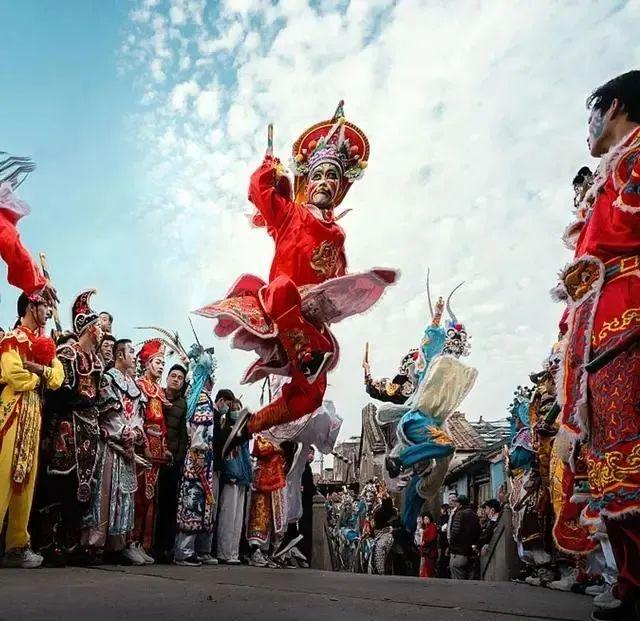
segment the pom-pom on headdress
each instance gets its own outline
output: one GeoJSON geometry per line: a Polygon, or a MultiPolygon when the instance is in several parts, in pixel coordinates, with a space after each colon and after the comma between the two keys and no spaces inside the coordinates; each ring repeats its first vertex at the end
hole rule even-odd
{"type": "Polygon", "coordinates": [[[72,306],[72,323],[74,332],[79,336],[88,328],[96,323],[99,319],[99,314],[90,307],[90,297],[96,292],[95,288],[85,291],[78,295],[72,306]]]}
{"type": "Polygon", "coordinates": [[[304,202],[307,182],[309,173],[320,164],[329,162],[335,164],[341,172],[342,178],[335,202],[335,206],[339,205],[354,181],[361,178],[367,165],[369,156],[369,142],[363,131],[345,119],[343,105],[341,100],[332,119],[315,124],[304,132],[294,143],[292,153],[292,168],[296,177],[294,190],[295,200],[300,203],[304,202]]]}
{"type": "Polygon", "coordinates": [[[155,358],[159,356],[165,357],[165,343],[160,339],[151,339],[144,342],[138,354],[138,358],[142,366],[145,367],[155,358]]]}

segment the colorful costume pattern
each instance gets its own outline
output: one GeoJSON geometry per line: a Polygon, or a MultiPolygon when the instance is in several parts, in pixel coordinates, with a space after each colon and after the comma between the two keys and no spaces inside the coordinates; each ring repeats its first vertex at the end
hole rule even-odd
{"type": "Polygon", "coordinates": [[[51,339],[40,337],[24,326],[20,326],[0,340],[0,380],[4,386],[0,398],[0,525],[8,513],[6,540],[6,550],[27,547],[30,543],[30,536],[27,528],[33,499],[38,464],[40,431],[42,408],[41,385],[50,390],[59,390],[64,378],[63,367],[55,356],[55,346],[51,339]],[[45,366],[42,378],[25,368],[23,361],[36,362],[45,366]]]}
{"type": "MultiPolygon", "coordinates": [[[[636,129],[602,158],[592,187],[584,198],[585,219],[577,238],[574,262],[562,272],[562,285],[569,304],[568,331],[561,374],[562,388],[560,399],[562,407],[561,426],[558,437],[574,446],[580,440],[584,440],[582,455],[587,467],[592,498],[583,512],[583,519],[596,523],[601,516],[615,518],[640,510],[640,418],[637,407],[640,397],[640,356],[637,343],[640,324],[640,257],[636,254],[640,241],[640,129],[636,129]]],[[[565,461],[570,461],[573,455],[563,454],[565,461]]]]}
{"type": "Polygon", "coordinates": [[[152,466],[137,473],[138,483],[135,499],[135,522],[134,539],[147,550],[151,549],[155,524],[155,516],[157,497],[157,483],[160,465],[166,461],[167,444],[166,439],[166,428],[164,418],[164,408],[170,405],[166,399],[163,390],[158,383],[145,377],[138,379],[138,385],[145,399],[144,409],[144,425],[145,443],[151,458],[152,466]]]}
{"type": "Polygon", "coordinates": [[[213,533],[216,505],[218,494],[218,474],[214,469],[214,407],[211,399],[205,392],[201,392],[194,411],[187,424],[189,439],[189,448],[185,460],[178,498],[177,529],[185,533],[213,533]],[[204,461],[203,471],[199,474],[195,471],[194,465],[197,459],[204,461]]]}
{"type": "Polygon", "coordinates": [[[133,452],[126,454],[123,438],[127,433],[135,436],[135,443],[141,445],[144,440],[142,407],[144,402],[144,397],[134,380],[115,368],[110,368],[102,377],[98,402],[99,420],[101,435],[96,480],[96,490],[92,500],[91,509],[85,523],[88,528],[85,544],[103,549],[107,543],[110,550],[122,550],[127,542],[127,536],[134,530],[135,493],[137,489],[136,464],[133,452]]]}
{"type": "MultiPolygon", "coordinates": [[[[435,313],[431,308],[432,321],[425,331],[415,368],[417,388],[405,405],[386,404],[378,409],[377,417],[380,424],[390,424],[398,421],[396,429],[397,442],[390,454],[388,461],[399,463],[399,471],[415,470],[405,490],[402,520],[405,527],[409,532],[413,532],[422,506],[425,502],[435,514],[437,496],[447,471],[449,460],[455,449],[452,441],[446,432],[446,421],[469,393],[476,381],[477,370],[460,362],[459,357],[468,354],[469,347],[466,330],[457,320],[449,304],[453,291],[446,305],[451,316],[444,327],[440,325],[445,304],[443,299],[439,300],[435,313]]],[[[391,472],[394,477],[398,474],[391,472]]]]}
{"type": "Polygon", "coordinates": [[[256,459],[252,487],[247,532],[247,539],[249,544],[262,545],[268,543],[272,537],[276,537],[284,533],[287,525],[286,487],[284,454],[281,448],[258,435],[254,441],[252,454],[256,459]]]}

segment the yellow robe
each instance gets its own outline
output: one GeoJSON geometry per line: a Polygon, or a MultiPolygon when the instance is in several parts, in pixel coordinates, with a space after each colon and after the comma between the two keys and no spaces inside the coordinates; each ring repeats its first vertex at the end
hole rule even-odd
{"type": "MultiPolygon", "coordinates": [[[[63,367],[56,357],[49,367],[45,367],[42,378],[24,368],[21,356],[17,349],[8,348],[0,356],[0,383],[4,384],[0,399],[0,525],[8,511],[8,525],[6,537],[6,550],[28,546],[30,539],[27,528],[32,504],[36,477],[42,408],[40,387],[42,382],[47,389],[56,390],[62,385],[64,374],[63,367]]],[[[27,336],[20,334],[20,341],[30,349],[27,336]]]]}

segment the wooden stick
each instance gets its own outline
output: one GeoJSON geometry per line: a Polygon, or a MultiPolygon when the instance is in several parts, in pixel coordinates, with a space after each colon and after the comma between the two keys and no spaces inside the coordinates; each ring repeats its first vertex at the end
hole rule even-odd
{"type": "Polygon", "coordinates": [[[268,127],[267,146],[266,155],[272,157],[273,155],[273,124],[269,122],[268,127]]]}
{"type": "MultiPolygon", "coordinates": [[[[62,333],[62,327],[61,323],[57,303],[52,299],[53,313],[53,317],[57,332],[62,333]]],[[[41,265],[45,278],[51,283],[51,278],[48,267],[46,256],[44,252],[40,252],[39,256],[41,265]]]]}

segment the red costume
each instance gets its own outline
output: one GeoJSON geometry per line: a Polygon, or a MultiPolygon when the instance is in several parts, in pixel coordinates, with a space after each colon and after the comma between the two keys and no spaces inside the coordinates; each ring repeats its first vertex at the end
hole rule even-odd
{"type": "Polygon", "coordinates": [[[297,178],[292,201],[291,189],[278,160],[268,155],[261,166],[252,176],[248,196],[256,209],[252,222],[257,226],[265,227],[275,243],[275,254],[271,267],[269,284],[254,276],[244,275],[238,280],[225,299],[198,310],[197,314],[218,319],[215,333],[221,337],[233,335],[232,347],[255,351],[260,358],[247,371],[242,383],[254,382],[271,374],[287,375],[292,380],[284,385],[278,398],[252,416],[247,426],[249,433],[258,433],[275,425],[295,420],[321,406],[326,387],[326,373],[338,364],[338,344],[327,326],[368,309],[397,278],[394,270],[375,270],[362,274],[346,276],[345,233],[335,220],[333,209],[341,202],[354,180],[362,176],[369,153],[368,141],[360,129],[345,121],[341,105],[333,119],[316,124],[305,132],[294,145],[293,154],[297,178]],[[324,211],[304,202],[311,170],[324,163],[334,164],[341,172],[332,207],[324,211]],[[327,363],[311,382],[303,370],[312,355],[322,356],[327,363]]]}
{"type": "Polygon", "coordinates": [[[286,529],[287,523],[285,462],[283,449],[260,436],[256,436],[251,454],[256,458],[256,465],[254,471],[247,529],[247,538],[249,543],[261,545],[269,541],[271,536],[279,535],[286,529]]]}
{"type": "Polygon", "coordinates": [[[585,197],[586,219],[577,239],[575,260],[562,274],[565,292],[569,300],[568,330],[561,376],[562,421],[557,442],[569,440],[574,447],[582,440],[581,458],[586,462],[592,497],[583,512],[583,520],[592,523],[604,518],[619,569],[618,595],[624,599],[627,592],[640,590],[640,485],[640,349],[638,344],[640,327],[640,127],[603,157],[593,185],[585,197]]]}
{"type": "MultiPolygon", "coordinates": [[[[164,416],[164,408],[170,405],[165,396],[164,391],[157,382],[144,376],[136,381],[144,397],[144,424],[145,442],[153,467],[144,470],[138,469],[138,485],[135,498],[135,527],[133,535],[134,540],[142,545],[147,551],[152,548],[155,519],[156,505],[156,493],[160,464],[166,460],[166,453],[168,448],[166,438],[167,434],[164,416]]],[[[152,340],[145,343],[138,354],[142,366],[146,367],[153,358],[165,355],[163,343],[159,340],[152,340]]]]}
{"type": "Polygon", "coordinates": [[[41,291],[46,286],[46,281],[40,269],[22,243],[17,228],[17,223],[20,218],[28,214],[30,210],[29,206],[14,195],[9,182],[2,182],[0,186],[0,255],[8,266],[7,279],[10,284],[20,289],[28,295],[41,291]]]}
{"type": "Polygon", "coordinates": [[[438,531],[436,525],[431,522],[424,527],[422,535],[421,543],[419,547],[421,560],[420,563],[420,577],[431,578],[436,577],[436,570],[438,555],[437,541],[438,537],[438,531]]]}

